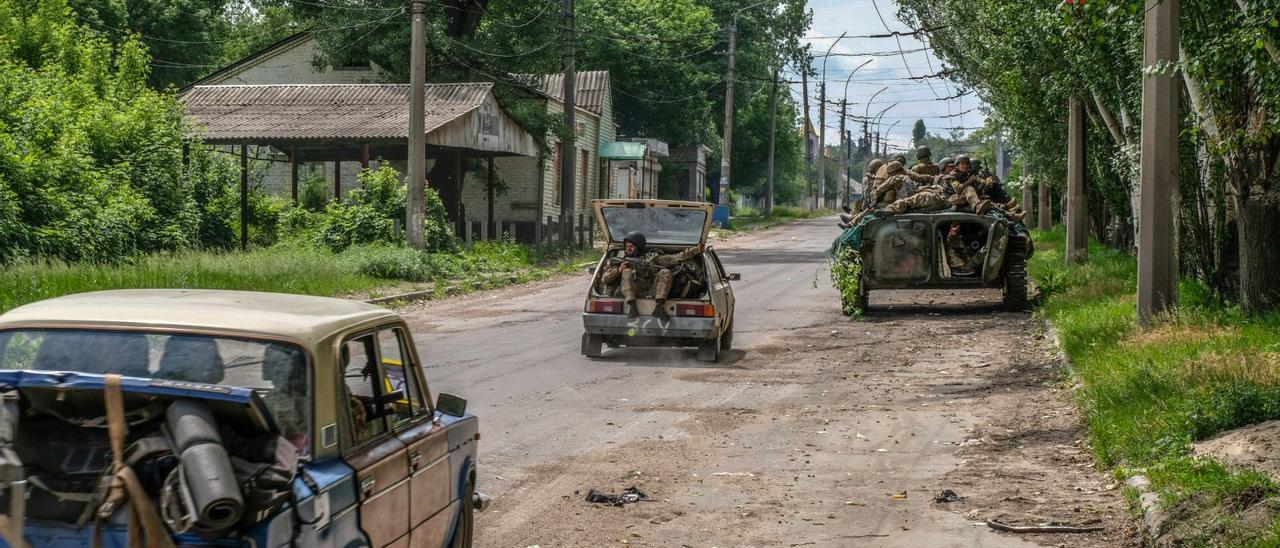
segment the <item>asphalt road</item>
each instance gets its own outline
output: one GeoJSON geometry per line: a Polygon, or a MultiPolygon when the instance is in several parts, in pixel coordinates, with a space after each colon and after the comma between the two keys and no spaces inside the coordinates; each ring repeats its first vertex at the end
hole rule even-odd
{"type": "MultiPolygon", "coordinates": [[[[695,362],[692,349],[613,349],[598,361],[579,355],[586,274],[428,303],[401,311],[413,329],[432,391],[459,394],[481,421],[479,489],[495,497],[491,511],[478,516],[477,546],[598,546],[602,545],[701,546],[982,546],[1029,545],[1020,537],[996,534],[981,520],[1078,522],[1084,519],[1123,519],[1123,502],[1090,467],[1088,452],[1079,448],[1079,422],[1052,382],[1060,376],[1050,346],[1029,314],[1000,312],[998,292],[895,292],[872,295],[873,314],[863,323],[842,318],[824,253],[837,232],[833,218],[804,221],[715,243],[728,272],[738,272],[734,350],[717,365],[695,362]],[[593,505],[582,499],[590,488],[614,493],[635,484],[655,500],[621,508],[593,505]],[[970,500],[949,504],[934,503],[931,497],[950,486],[970,500]],[[1061,515],[1055,508],[1075,500],[1077,513],[1061,515]],[[1044,434],[1006,442],[1023,429],[1044,434]],[[1019,469],[1017,478],[1000,478],[1003,470],[1019,469]]],[[[1037,541],[1113,546],[1118,527],[1102,535],[1037,541]]]]}

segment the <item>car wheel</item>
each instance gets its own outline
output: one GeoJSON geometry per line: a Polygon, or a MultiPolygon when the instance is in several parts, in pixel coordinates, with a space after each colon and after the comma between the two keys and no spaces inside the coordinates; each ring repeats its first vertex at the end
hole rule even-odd
{"type": "Polygon", "coordinates": [[[582,335],[581,351],[583,355],[590,358],[600,358],[603,354],[603,341],[601,336],[585,333],[582,335]]]}
{"type": "Polygon", "coordinates": [[[721,334],[719,348],[721,352],[727,352],[732,349],[733,333],[733,325],[731,322],[725,332],[721,334]]]}
{"type": "Polygon", "coordinates": [[[474,528],[474,515],[473,496],[475,492],[475,487],[473,481],[468,481],[464,493],[462,501],[462,512],[454,535],[453,540],[450,544],[450,548],[471,548],[473,544],[474,528]]]}
{"type": "Polygon", "coordinates": [[[697,354],[697,360],[704,362],[715,362],[719,359],[721,347],[721,337],[715,337],[717,338],[704,340],[699,343],[697,354]]]}
{"type": "Polygon", "coordinates": [[[1024,237],[1015,237],[1010,239],[1005,261],[1005,273],[1003,303],[1005,309],[1009,311],[1022,311],[1027,309],[1027,282],[1026,263],[1028,239],[1024,237]]]}

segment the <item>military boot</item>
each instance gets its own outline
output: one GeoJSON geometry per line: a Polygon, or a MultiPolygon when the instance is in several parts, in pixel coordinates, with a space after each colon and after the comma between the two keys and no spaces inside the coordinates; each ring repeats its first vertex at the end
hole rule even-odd
{"type": "Polygon", "coordinates": [[[630,320],[634,320],[638,318],[638,308],[637,304],[635,300],[627,301],[627,318],[630,320]]]}
{"type": "Polygon", "coordinates": [[[975,208],[975,213],[978,215],[984,215],[990,211],[993,206],[992,202],[989,200],[983,200],[979,202],[975,208]]]}
{"type": "Polygon", "coordinates": [[[665,299],[655,299],[655,307],[652,315],[660,320],[665,321],[671,319],[665,308],[665,299]]]}

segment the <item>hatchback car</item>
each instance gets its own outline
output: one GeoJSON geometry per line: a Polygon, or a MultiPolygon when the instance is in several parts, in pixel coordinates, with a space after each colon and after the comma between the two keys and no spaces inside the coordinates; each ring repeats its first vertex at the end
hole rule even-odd
{"type": "Polygon", "coordinates": [[[433,405],[418,353],[403,320],[387,309],[348,300],[254,292],[189,290],[124,290],[73,295],[22,306],[0,316],[0,480],[5,488],[0,503],[9,517],[4,538],[22,537],[29,546],[92,546],[98,534],[104,546],[128,546],[130,536],[145,535],[147,545],[279,547],[424,546],[471,546],[474,510],[483,509],[488,498],[475,492],[478,420],[465,412],[465,401],[443,393],[433,405]],[[121,502],[108,478],[125,479],[129,495],[121,502]]]}
{"type": "Polygon", "coordinates": [[[589,357],[602,357],[605,348],[670,347],[697,347],[697,359],[713,363],[732,346],[735,299],[730,282],[741,280],[740,274],[727,272],[714,249],[706,244],[712,221],[712,204],[693,202],[651,200],[597,200],[592,202],[597,221],[603,229],[607,242],[607,248],[596,266],[585,300],[583,318],[582,353],[589,357]],[[630,320],[617,283],[604,284],[600,276],[610,264],[623,260],[625,253],[624,239],[632,232],[642,233],[647,241],[646,249],[664,254],[678,253],[694,246],[705,245],[704,253],[673,266],[673,284],[664,305],[668,319],[653,315],[657,305],[650,286],[648,292],[637,296],[638,317],[630,320]]]}

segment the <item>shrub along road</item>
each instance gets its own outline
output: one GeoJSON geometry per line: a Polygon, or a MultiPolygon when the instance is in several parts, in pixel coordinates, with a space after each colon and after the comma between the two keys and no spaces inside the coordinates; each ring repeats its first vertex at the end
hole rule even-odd
{"type": "Polygon", "coordinates": [[[1041,326],[1029,314],[998,311],[999,292],[873,292],[870,317],[860,322],[843,318],[826,267],[825,250],[836,233],[833,220],[818,218],[749,234],[716,245],[729,272],[740,272],[734,351],[719,365],[696,363],[691,350],[612,350],[595,362],[579,356],[580,312],[588,277],[579,274],[524,286],[420,304],[402,311],[415,333],[433,390],[463,395],[482,422],[478,488],[496,497],[490,512],[478,516],[478,546],[719,545],[788,546],[938,546],[1063,544],[1108,547],[1136,540],[1121,489],[1094,465],[1080,420],[1064,391],[1062,366],[1041,326]],[[1016,525],[1052,523],[1103,525],[1102,532],[1068,535],[997,533],[982,523],[989,518],[1016,525]],[[620,508],[585,502],[589,489],[616,493],[634,485],[654,499],[620,508]],[[966,499],[947,503],[933,501],[946,488],[966,499]]]}

